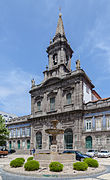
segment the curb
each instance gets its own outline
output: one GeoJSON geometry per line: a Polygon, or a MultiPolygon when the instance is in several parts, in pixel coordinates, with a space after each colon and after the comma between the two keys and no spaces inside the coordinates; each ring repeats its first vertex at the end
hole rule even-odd
{"type": "MultiPolygon", "coordinates": [[[[5,167],[7,167],[8,166],[4,166],[3,169],[4,171],[12,174],[19,175],[27,176],[40,178],[40,177],[44,178],[42,177],[47,178],[47,177],[50,178],[65,178],[63,177],[67,178],[71,178],[81,176],[89,176],[87,175],[91,176],[89,175],[95,175],[93,174],[94,172],[93,171],[91,172],[80,173],[80,172],[76,174],[77,173],[73,174],[59,174],[61,175],[57,174],[52,173],[54,174],[38,174],[34,173],[32,174],[28,174],[21,172],[15,172],[11,171],[5,167]]],[[[99,166],[103,168],[100,169],[100,168],[94,173],[97,174],[101,173],[105,171],[106,171],[106,167],[104,166],[99,166]]]]}

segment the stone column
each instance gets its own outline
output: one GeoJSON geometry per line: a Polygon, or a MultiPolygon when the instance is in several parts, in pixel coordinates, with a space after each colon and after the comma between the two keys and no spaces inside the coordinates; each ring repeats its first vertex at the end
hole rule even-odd
{"type": "Polygon", "coordinates": [[[31,124],[31,135],[30,144],[30,148],[31,150],[34,146],[34,131],[33,124],[31,124]]]}

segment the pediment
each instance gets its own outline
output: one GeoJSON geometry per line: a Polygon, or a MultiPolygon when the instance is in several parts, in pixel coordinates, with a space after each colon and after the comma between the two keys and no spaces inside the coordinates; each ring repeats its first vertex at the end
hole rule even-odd
{"type": "Polygon", "coordinates": [[[46,86],[54,84],[59,82],[61,79],[57,77],[52,77],[54,78],[50,78],[44,82],[42,86],[46,86]]]}
{"type": "Polygon", "coordinates": [[[43,99],[43,96],[39,95],[40,96],[37,96],[33,99],[37,100],[35,101],[43,99]]]}
{"type": "Polygon", "coordinates": [[[66,92],[74,89],[74,85],[70,86],[68,86],[64,88],[63,89],[64,92],[66,92]]]}
{"type": "Polygon", "coordinates": [[[50,92],[47,94],[47,97],[53,96],[57,96],[56,95],[58,91],[56,90],[54,90],[50,92]]]}

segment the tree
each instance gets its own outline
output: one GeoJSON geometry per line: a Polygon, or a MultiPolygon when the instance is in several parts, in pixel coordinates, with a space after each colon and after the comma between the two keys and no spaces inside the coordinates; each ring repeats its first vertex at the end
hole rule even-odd
{"type": "Polygon", "coordinates": [[[9,136],[9,132],[7,128],[6,129],[5,121],[1,115],[0,117],[0,146],[4,146],[6,144],[6,140],[8,140],[9,136]]]}

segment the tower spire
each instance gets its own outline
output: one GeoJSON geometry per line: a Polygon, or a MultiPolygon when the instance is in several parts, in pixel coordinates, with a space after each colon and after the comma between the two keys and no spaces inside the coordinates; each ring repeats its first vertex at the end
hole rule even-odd
{"type": "Polygon", "coordinates": [[[59,17],[56,30],[55,36],[58,36],[56,35],[60,34],[65,36],[64,28],[62,18],[61,8],[59,8],[60,13],[59,11],[59,17]]]}

